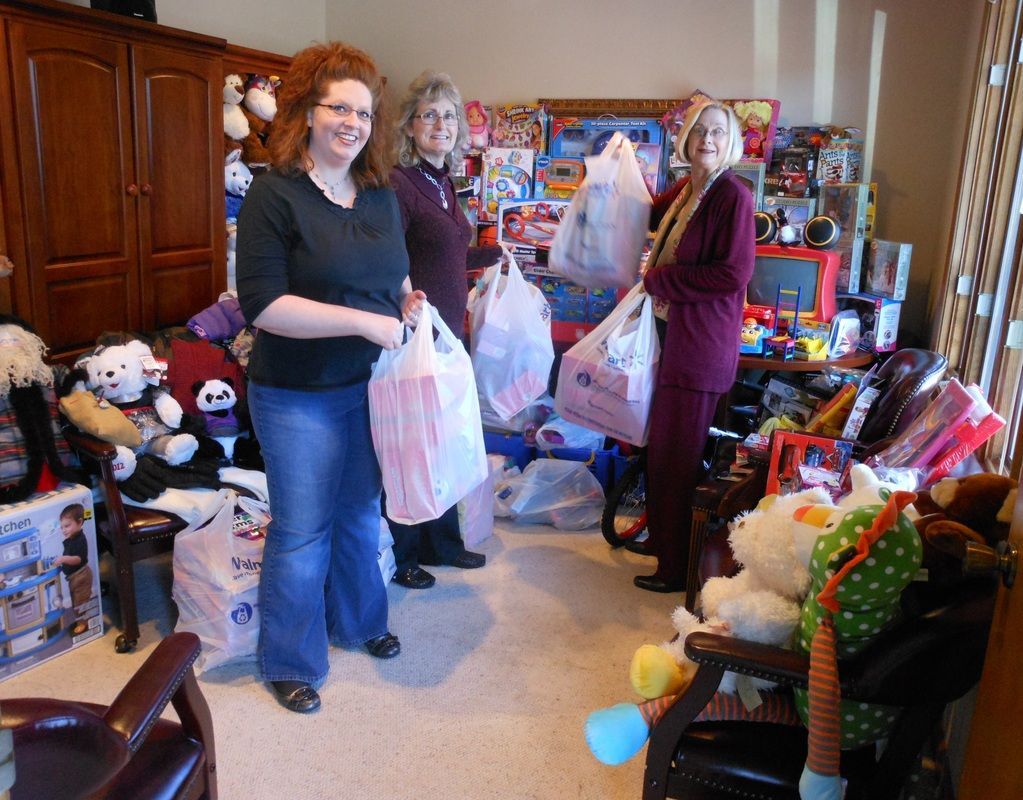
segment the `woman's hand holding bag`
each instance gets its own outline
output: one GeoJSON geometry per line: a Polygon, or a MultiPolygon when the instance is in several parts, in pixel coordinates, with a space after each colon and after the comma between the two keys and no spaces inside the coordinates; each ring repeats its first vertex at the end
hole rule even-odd
{"type": "Polygon", "coordinates": [[[548,265],[551,270],[582,286],[596,289],[610,286],[631,287],[636,283],[643,249],[648,234],[652,201],[638,165],[632,143],[617,131],[600,155],[586,158],[586,175],[557,229],[550,249],[548,265]]]}
{"type": "Polygon", "coordinates": [[[382,472],[388,518],[403,524],[415,524],[437,518],[487,478],[487,465],[477,395],[471,362],[461,343],[429,304],[423,301],[419,323],[407,342],[397,349],[382,352],[369,380],[369,406],[374,446],[382,472]]]}

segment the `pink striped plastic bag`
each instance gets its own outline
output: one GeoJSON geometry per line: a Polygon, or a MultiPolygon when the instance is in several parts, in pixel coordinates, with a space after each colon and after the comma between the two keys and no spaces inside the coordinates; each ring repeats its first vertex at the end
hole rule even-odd
{"type": "Polygon", "coordinates": [[[419,325],[406,343],[393,351],[382,351],[369,380],[369,407],[374,447],[382,472],[388,518],[403,524],[415,524],[437,518],[487,478],[487,466],[478,401],[470,359],[464,348],[429,304],[424,303],[419,325]]]}

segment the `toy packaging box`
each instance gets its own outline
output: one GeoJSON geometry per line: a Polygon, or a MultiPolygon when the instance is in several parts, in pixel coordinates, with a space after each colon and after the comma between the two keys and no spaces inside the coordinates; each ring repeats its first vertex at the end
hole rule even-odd
{"type": "Polygon", "coordinates": [[[836,250],[842,258],[836,287],[838,291],[855,293],[860,291],[861,273],[864,253],[863,246],[865,231],[869,188],[867,184],[858,183],[824,184],[820,187],[819,214],[829,216],[838,223],[841,232],[836,250]]]}
{"type": "Polygon", "coordinates": [[[773,435],[765,493],[785,495],[816,486],[824,487],[836,499],[840,496],[842,481],[847,470],[851,467],[853,442],[845,440],[793,431],[776,430],[773,435]]]}
{"type": "Polygon", "coordinates": [[[537,155],[534,182],[534,198],[569,199],[578,189],[585,177],[585,160],[581,157],[537,155]]]}
{"type": "Polygon", "coordinates": [[[473,231],[470,246],[476,245],[476,230],[479,218],[481,179],[479,175],[452,176],[457,201],[461,207],[473,231]]]}
{"type": "Polygon", "coordinates": [[[600,154],[610,141],[615,132],[620,132],[633,144],[644,180],[651,193],[655,194],[662,189],[665,170],[663,151],[664,132],[656,120],[649,118],[624,118],[606,117],[594,118],[572,117],[552,117],[550,123],[550,140],[548,152],[551,157],[572,157],[581,158],[600,154]]]}
{"type": "Polygon", "coordinates": [[[898,328],[902,302],[865,293],[856,294],[838,295],[836,299],[839,310],[852,309],[856,311],[860,319],[861,338],[858,347],[863,350],[873,350],[877,352],[890,352],[896,349],[898,334],[898,328]]]}
{"type": "Polygon", "coordinates": [[[754,200],[754,208],[759,209],[763,203],[766,166],[763,162],[741,161],[732,167],[733,172],[750,190],[754,200]]]}
{"type": "Polygon", "coordinates": [[[801,387],[775,376],[769,380],[760,402],[767,416],[780,416],[784,415],[800,425],[804,425],[809,421],[818,405],[819,398],[801,387]]]}
{"type": "Polygon", "coordinates": [[[862,165],[862,159],[864,142],[861,138],[845,137],[829,137],[828,143],[820,149],[818,160],[818,170],[817,175],[822,183],[854,183],[860,180],[862,165]]]}
{"type": "Polygon", "coordinates": [[[500,200],[498,206],[497,241],[506,245],[516,257],[540,263],[546,263],[551,244],[558,227],[569,205],[570,200],[533,200],[500,200]]]}
{"type": "Polygon", "coordinates": [[[912,244],[877,239],[869,243],[869,255],[863,290],[869,293],[897,300],[904,300],[906,296],[912,250],[912,244]]]}
{"type": "Polygon", "coordinates": [[[506,148],[490,147],[483,154],[482,167],[481,200],[479,210],[479,221],[484,222],[496,222],[498,218],[498,204],[500,200],[524,200],[532,196],[532,178],[534,159],[534,150],[523,148],[506,148]]]}
{"type": "Polygon", "coordinates": [[[764,196],[759,207],[762,211],[772,214],[777,220],[779,233],[788,225],[791,229],[788,236],[795,237],[793,241],[800,244],[803,240],[803,233],[807,222],[815,216],[816,204],[816,198],[797,198],[778,196],[764,196]]]}
{"type": "Polygon", "coordinates": [[[527,104],[523,105],[498,105],[493,108],[494,123],[491,135],[491,144],[496,147],[519,148],[528,148],[540,153],[545,152],[546,146],[547,114],[543,105],[527,104]]]}
{"type": "Polygon", "coordinates": [[[21,502],[0,507],[0,680],[8,678],[102,636],[103,631],[95,521],[91,491],[84,486],[64,484],[56,490],[35,495],[21,502]]]}
{"type": "Polygon", "coordinates": [[[775,159],[765,177],[765,194],[799,198],[816,196],[818,188],[818,181],[816,177],[817,151],[815,147],[793,146],[774,151],[775,159]]]}

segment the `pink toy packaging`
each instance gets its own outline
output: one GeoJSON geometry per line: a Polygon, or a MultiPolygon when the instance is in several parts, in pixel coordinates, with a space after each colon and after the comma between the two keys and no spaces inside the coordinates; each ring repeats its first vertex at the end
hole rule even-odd
{"type": "Polygon", "coordinates": [[[467,144],[469,152],[479,153],[491,144],[490,110],[478,100],[471,100],[464,104],[469,130],[469,137],[467,144]]]}
{"type": "Polygon", "coordinates": [[[491,144],[496,147],[523,148],[531,149],[538,153],[545,152],[546,142],[547,114],[543,105],[528,104],[524,105],[499,105],[494,108],[494,125],[491,137],[491,144]]]}

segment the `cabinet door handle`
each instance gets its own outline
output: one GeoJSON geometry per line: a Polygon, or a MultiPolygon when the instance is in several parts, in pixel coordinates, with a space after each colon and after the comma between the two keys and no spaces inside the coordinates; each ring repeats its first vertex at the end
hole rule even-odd
{"type": "Polygon", "coordinates": [[[152,193],[152,186],[147,183],[142,184],[140,191],[142,195],[146,196],[150,196],[152,193]]]}
{"type": "Polygon", "coordinates": [[[134,197],[138,195],[138,188],[136,184],[132,183],[127,186],[125,190],[127,195],[134,197]]]}

